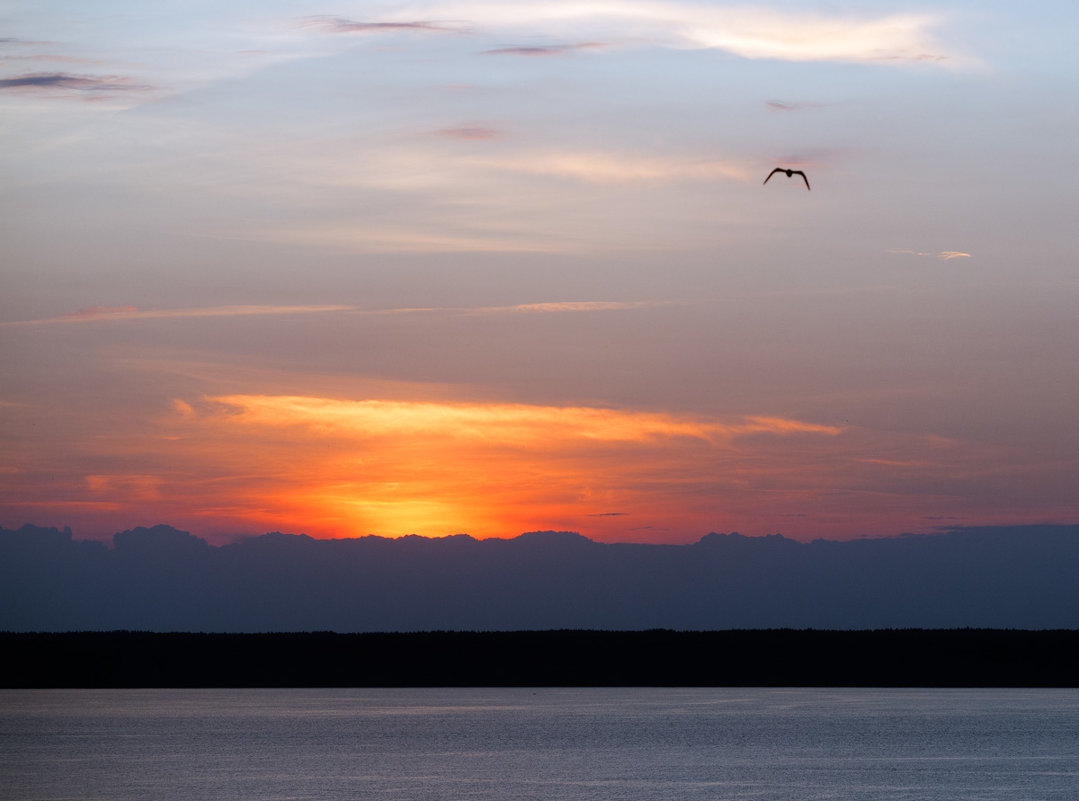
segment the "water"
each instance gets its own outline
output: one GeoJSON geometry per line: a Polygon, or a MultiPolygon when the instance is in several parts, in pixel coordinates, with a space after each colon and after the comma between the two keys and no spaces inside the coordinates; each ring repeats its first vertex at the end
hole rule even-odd
{"type": "Polygon", "coordinates": [[[1028,801],[1079,798],[1079,690],[648,689],[204,690],[130,690],[0,691],[0,797],[3,801],[79,799],[180,801],[319,799],[559,801],[631,801],[881,799],[1028,801]]]}

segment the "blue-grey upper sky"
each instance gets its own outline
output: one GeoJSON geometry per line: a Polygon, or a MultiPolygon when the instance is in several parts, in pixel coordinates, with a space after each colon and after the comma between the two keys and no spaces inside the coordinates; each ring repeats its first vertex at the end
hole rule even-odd
{"type": "Polygon", "coordinates": [[[1079,385],[1079,281],[1075,272],[1076,10],[1067,2],[474,2],[44,2],[0,2],[0,516],[0,525],[71,525],[87,537],[164,521],[212,538],[277,529],[325,535],[469,534],[511,536],[534,527],[577,530],[595,539],[688,542],[714,529],[805,538],[924,531],[942,525],[1079,521],[1079,434],[1073,416],[1079,385]],[[761,184],[775,166],[804,170],[813,188],[781,173],[761,184]]]}

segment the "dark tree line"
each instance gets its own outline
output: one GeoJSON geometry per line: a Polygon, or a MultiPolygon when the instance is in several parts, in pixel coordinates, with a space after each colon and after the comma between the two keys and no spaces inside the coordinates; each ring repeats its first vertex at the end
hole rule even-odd
{"type": "Polygon", "coordinates": [[[778,630],[692,631],[595,631],[579,630],[496,632],[198,634],[134,632],[0,633],[0,686],[11,688],[50,687],[367,687],[436,686],[686,686],[1079,687],[1079,631],[961,630],[909,630],[855,631],[778,630]]]}

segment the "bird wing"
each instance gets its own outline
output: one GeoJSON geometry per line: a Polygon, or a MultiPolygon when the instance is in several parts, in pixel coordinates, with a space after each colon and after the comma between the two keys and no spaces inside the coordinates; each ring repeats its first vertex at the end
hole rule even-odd
{"type": "Polygon", "coordinates": [[[805,175],[804,171],[798,170],[793,170],[792,173],[801,175],[807,186],[807,190],[810,190],[810,187],[807,176],[805,175]]]}
{"type": "Polygon", "coordinates": [[[767,183],[768,181],[772,176],[773,175],[778,172],[782,172],[781,168],[776,167],[778,168],[774,168],[772,172],[767,176],[762,185],[767,183]]]}

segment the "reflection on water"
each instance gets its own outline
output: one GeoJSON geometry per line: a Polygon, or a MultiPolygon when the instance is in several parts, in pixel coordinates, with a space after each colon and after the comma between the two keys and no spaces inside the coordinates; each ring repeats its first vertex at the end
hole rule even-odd
{"type": "Polygon", "coordinates": [[[0,691],[0,799],[110,799],[258,800],[281,799],[535,799],[540,800],[637,799],[949,799],[1069,799],[1079,785],[1079,690],[589,689],[248,690],[0,691]]]}

